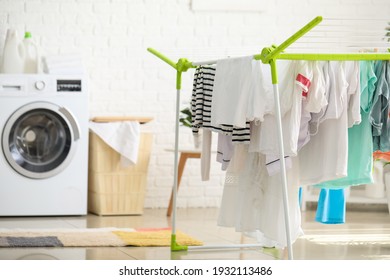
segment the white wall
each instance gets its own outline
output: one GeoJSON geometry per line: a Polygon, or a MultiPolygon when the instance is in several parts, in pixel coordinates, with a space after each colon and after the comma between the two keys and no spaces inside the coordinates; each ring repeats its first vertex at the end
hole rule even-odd
{"type": "MultiPolygon", "coordinates": [[[[175,61],[182,56],[194,61],[220,57],[259,53],[263,47],[279,43],[317,15],[328,17],[386,18],[390,13],[390,0],[301,0],[297,1],[281,0],[271,1],[261,0],[264,10],[258,12],[258,4],[255,11],[192,11],[190,0],[0,0],[0,51],[2,51],[7,28],[16,28],[21,35],[25,30],[31,31],[34,38],[41,45],[43,54],[50,54],[79,52],[83,54],[90,79],[90,115],[134,115],[151,116],[155,119],[148,127],[155,135],[150,166],[146,203],[146,207],[166,207],[173,182],[173,154],[164,150],[173,146],[174,132],[175,85],[175,71],[146,51],[146,47],[154,47],[175,61]]],[[[211,180],[205,183],[200,180],[199,160],[190,160],[184,174],[178,202],[179,207],[191,207],[218,206],[223,188],[223,174],[218,164],[213,163],[211,180]]],[[[183,74],[183,106],[190,96],[193,70],[183,74]]],[[[188,129],[183,131],[181,142],[186,143],[192,140],[188,129]]]]}

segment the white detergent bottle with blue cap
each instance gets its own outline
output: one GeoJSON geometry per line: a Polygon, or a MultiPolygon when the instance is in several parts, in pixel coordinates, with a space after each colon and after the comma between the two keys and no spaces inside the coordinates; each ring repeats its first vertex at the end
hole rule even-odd
{"type": "Polygon", "coordinates": [[[0,67],[0,72],[10,74],[17,74],[24,73],[25,57],[25,48],[22,43],[19,39],[16,30],[12,29],[8,29],[7,32],[6,39],[4,47],[3,56],[0,67]]]}
{"type": "Polygon", "coordinates": [[[25,37],[24,35],[23,43],[25,51],[24,72],[25,73],[38,73],[39,71],[39,57],[38,48],[36,44],[33,40],[30,32],[25,32],[25,37]]]}

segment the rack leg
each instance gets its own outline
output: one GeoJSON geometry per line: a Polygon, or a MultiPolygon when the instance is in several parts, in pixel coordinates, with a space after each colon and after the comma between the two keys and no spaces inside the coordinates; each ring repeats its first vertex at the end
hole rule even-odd
{"type": "Polygon", "coordinates": [[[279,92],[277,78],[276,63],[273,59],[270,64],[273,81],[273,87],[275,108],[275,112],[277,120],[278,135],[279,153],[280,162],[281,166],[281,171],[282,187],[283,197],[284,213],[286,232],[286,236],[288,252],[288,256],[291,261],[293,258],[293,253],[291,239],[289,210],[287,182],[286,169],[284,158],[285,154],[284,152],[282,123],[281,118],[281,114],[279,92]]]}
{"type": "MultiPolygon", "coordinates": [[[[183,153],[181,153],[178,168],[178,177],[177,188],[177,192],[179,191],[180,183],[181,183],[181,179],[184,169],[186,161],[188,157],[187,155],[183,155],[183,153]]],[[[171,196],[169,204],[167,211],[167,216],[171,216],[173,205],[173,189],[171,195],[171,196]]]]}
{"type": "Polygon", "coordinates": [[[179,142],[179,128],[180,106],[180,102],[181,76],[182,72],[177,70],[177,74],[176,81],[177,81],[176,86],[177,91],[176,94],[176,106],[175,129],[175,137],[174,160],[174,174],[173,197],[173,207],[172,220],[171,243],[171,251],[176,251],[187,250],[187,246],[181,246],[177,244],[176,239],[176,205],[178,185],[178,162],[179,146],[178,148],[179,142]]]}

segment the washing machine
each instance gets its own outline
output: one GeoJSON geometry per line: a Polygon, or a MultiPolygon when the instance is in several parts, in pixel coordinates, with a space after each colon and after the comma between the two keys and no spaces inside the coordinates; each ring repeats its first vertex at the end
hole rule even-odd
{"type": "Polygon", "coordinates": [[[87,214],[88,162],[88,94],[86,78],[82,76],[33,74],[14,75],[0,74],[0,118],[1,140],[0,163],[0,216],[49,216],[82,215],[87,214]]]}

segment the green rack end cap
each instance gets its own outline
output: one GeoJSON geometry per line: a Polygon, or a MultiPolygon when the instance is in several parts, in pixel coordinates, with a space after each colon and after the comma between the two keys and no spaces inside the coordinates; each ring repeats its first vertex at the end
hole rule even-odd
{"type": "Polygon", "coordinates": [[[171,236],[171,251],[187,251],[188,249],[188,247],[187,246],[179,245],[176,243],[176,236],[177,235],[173,234],[171,236]]]}
{"type": "Polygon", "coordinates": [[[181,72],[185,72],[189,69],[192,68],[192,64],[188,59],[184,58],[180,58],[177,63],[176,65],[177,67],[177,71],[181,72]]]}

